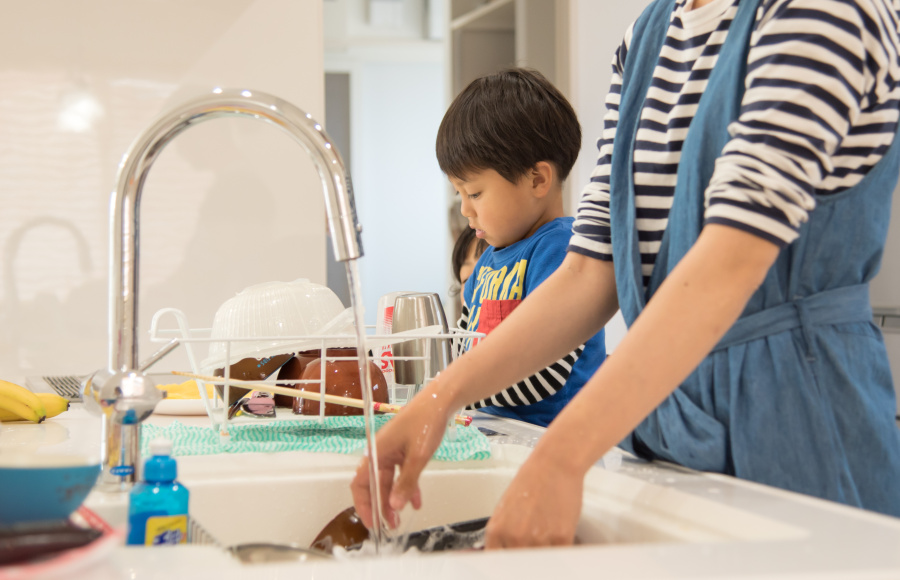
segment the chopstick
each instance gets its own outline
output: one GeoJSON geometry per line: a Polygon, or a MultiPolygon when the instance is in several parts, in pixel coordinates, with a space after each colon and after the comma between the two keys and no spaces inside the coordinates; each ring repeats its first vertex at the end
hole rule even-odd
{"type": "MultiPolygon", "coordinates": [[[[230,384],[270,393],[336,404],[357,408],[365,408],[365,402],[360,399],[330,395],[312,391],[305,391],[297,389],[276,386],[266,383],[255,381],[248,381],[236,379],[228,379],[230,384]]],[[[181,371],[171,371],[172,374],[196,379],[215,384],[225,385],[224,377],[209,376],[181,371]]],[[[374,411],[384,413],[398,413],[404,406],[385,403],[374,402],[372,406],[374,411]]],[[[464,415],[455,415],[455,421],[458,425],[469,426],[473,417],[464,415]]]]}

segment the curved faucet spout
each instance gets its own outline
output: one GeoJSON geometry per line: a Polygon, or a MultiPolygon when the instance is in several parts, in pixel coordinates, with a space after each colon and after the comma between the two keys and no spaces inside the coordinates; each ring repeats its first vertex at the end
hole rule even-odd
{"type": "Polygon", "coordinates": [[[120,163],[116,190],[111,197],[109,319],[109,366],[111,370],[125,371],[135,368],[137,360],[136,324],[137,316],[139,204],[143,185],[150,169],[164,147],[179,134],[191,126],[212,118],[234,116],[256,119],[278,126],[293,137],[310,155],[320,177],[325,198],[327,217],[336,260],[343,261],[362,257],[361,228],[357,220],[350,179],[340,154],[320,124],[311,116],[290,103],[268,94],[256,91],[215,89],[212,94],[189,101],[160,117],[134,141],[120,163]]]}
{"type": "Polygon", "coordinates": [[[85,401],[90,408],[103,410],[103,435],[101,487],[110,490],[125,490],[134,482],[139,454],[140,422],[152,412],[161,394],[136,366],[138,360],[137,341],[139,250],[139,208],[142,189],[150,169],[164,147],[179,134],[191,126],[209,119],[229,116],[246,117],[275,125],[293,137],[311,157],[321,180],[334,254],[339,261],[353,260],[362,256],[361,227],[358,223],[349,176],[339,153],[319,123],[310,115],[282,99],[257,91],[215,89],[212,94],[189,101],[160,117],[135,140],[124,156],[119,166],[116,191],[110,196],[109,335],[108,368],[95,373],[85,384],[85,401]]]}

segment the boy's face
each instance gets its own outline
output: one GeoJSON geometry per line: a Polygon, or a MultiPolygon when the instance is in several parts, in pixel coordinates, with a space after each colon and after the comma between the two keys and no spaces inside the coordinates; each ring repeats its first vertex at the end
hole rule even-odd
{"type": "Polygon", "coordinates": [[[543,224],[541,220],[544,209],[541,198],[534,194],[533,179],[527,175],[519,179],[517,183],[512,183],[492,169],[470,172],[464,179],[453,177],[448,178],[461,198],[461,214],[468,219],[469,227],[476,230],[477,237],[485,239],[488,244],[497,248],[503,248],[530,236],[543,224]]]}

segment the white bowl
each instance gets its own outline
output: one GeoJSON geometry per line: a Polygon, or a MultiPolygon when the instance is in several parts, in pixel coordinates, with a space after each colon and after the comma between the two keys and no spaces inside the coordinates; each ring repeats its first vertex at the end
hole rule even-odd
{"type": "MultiPolygon", "coordinates": [[[[306,279],[299,279],[292,282],[268,282],[246,288],[221,306],[215,316],[211,333],[212,339],[248,339],[259,338],[263,340],[231,340],[228,364],[233,364],[245,358],[262,358],[294,351],[301,348],[310,341],[297,341],[296,337],[315,335],[328,323],[344,311],[344,306],[335,293],[326,286],[313,283],[306,279]],[[278,340],[283,337],[289,340],[278,340]]],[[[209,356],[201,365],[206,371],[224,367],[226,363],[226,343],[222,341],[210,342],[209,356]]]]}

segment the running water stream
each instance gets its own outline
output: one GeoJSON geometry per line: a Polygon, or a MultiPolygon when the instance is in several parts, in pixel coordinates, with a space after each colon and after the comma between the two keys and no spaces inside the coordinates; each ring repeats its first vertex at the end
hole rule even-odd
{"type": "MultiPolygon", "coordinates": [[[[358,261],[355,259],[345,261],[358,344],[358,360],[364,406],[363,414],[366,439],[366,453],[369,459],[369,485],[373,523],[369,538],[355,555],[361,555],[402,554],[411,548],[410,540],[414,534],[409,531],[399,534],[387,527],[383,517],[379,467],[375,436],[375,425],[374,396],[372,392],[372,379],[368,372],[368,351],[366,339],[365,312],[362,295],[358,261]]],[[[439,549],[451,549],[462,546],[469,548],[483,545],[483,522],[480,528],[472,533],[462,533],[447,526],[444,533],[434,532],[427,534],[427,542],[416,544],[414,552],[429,552],[435,549],[435,545],[446,546],[439,549]]]]}
{"type": "Polygon", "coordinates": [[[369,459],[369,486],[373,519],[372,538],[377,554],[382,546],[387,531],[383,521],[382,515],[379,479],[378,458],[375,439],[373,397],[370,377],[368,371],[368,354],[366,344],[365,309],[363,303],[359,272],[359,265],[356,259],[346,260],[347,274],[358,344],[358,360],[364,407],[364,421],[366,440],[366,453],[369,459]]]}

